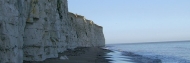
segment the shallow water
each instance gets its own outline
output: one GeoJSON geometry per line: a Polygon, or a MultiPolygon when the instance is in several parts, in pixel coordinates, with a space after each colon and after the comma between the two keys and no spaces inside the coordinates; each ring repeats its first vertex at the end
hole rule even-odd
{"type": "Polygon", "coordinates": [[[128,44],[121,44],[107,45],[110,47],[107,47],[111,50],[115,51],[116,52],[108,53],[108,55],[112,55],[112,57],[110,58],[108,58],[114,60],[110,63],[133,63],[142,62],[146,63],[147,62],[143,62],[149,60],[153,61],[157,60],[159,61],[160,59],[162,63],[190,63],[190,42],[186,41],[187,42],[173,42],[151,43],[144,43],[128,44]],[[148,58],[144,60],[145,59],[141,60],[135,59],[135,61],[136,61],[138,62],[134,62],[134,59],[135,58],[131,58],[133,57],[137,58],[141,57],[140,59],[144,58],[148,58]],[[136,56],[131,56],[128,52],[132,53],[134,53],[132,54],[136,56]],[[119,62],[120,61],[122,62],[119,62]]]}
{"type": "Polygon", "coordinates": [[[110,61],[110,63],[133,63],[135,62],[131,62],[129,58],[128,60],[129,57],[127,56],[123,56],[121,52],[117,51],[115,51],[108,53],[107,56],[108,57],[110,58],[106,58],[113,61],[110,61]]]}

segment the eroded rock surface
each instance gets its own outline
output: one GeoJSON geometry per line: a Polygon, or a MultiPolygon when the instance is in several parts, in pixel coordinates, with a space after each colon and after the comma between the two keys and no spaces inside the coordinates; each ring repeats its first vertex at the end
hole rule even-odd
{"type": "Polygon", "coordinates": [[[0,0],[0,63],[21,63],[24,61],[22,60],[29,61],[42,61],[48,58],[53,58],[58,57],[58,53],[64,52],[67,49],[72,49],[78,47],[90,47],[103,46],[105,45],[105,41],[103,33],[103,28],[93,23],[93,21],[85,19],[84,16],[79,15],[68,12],[68,9],[67,0],[0,0]]]}

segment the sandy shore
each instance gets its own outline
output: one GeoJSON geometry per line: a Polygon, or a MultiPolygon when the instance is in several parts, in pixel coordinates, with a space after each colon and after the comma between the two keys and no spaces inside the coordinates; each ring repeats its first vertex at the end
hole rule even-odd
{"type": "Polygon", "coordinates": [[[110,60],[104,58],[107,58],[103,56],[107,55],[105,54],[110,52],[112,51],[104,49],[97,47],[92,47],[88,48],[86,47],[82,47],[80,48],[76,48],[73,50],[69,50],[63,53],[61,53],[59,54],[59,58],[53,58],[47,59],[43,61],[37,61],[39,62],[35,61],[25,61],[22,63],[109,63],[110,60]],[[64,60],[62,59],[60,59],[60,57],[65,58],[64,60]]]}

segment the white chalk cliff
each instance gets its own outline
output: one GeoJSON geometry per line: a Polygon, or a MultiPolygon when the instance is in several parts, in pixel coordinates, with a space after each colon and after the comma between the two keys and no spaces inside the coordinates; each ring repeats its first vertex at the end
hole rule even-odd
{"type": "Polygon", "coordinates": [[[24,61],[22,60],[31,61],[42,61],[48,58],[54,58],[58,57],[58,53],[62,53],[63,52],[67,49],[72,49],[78,47],[90,47],[103,46],[105,45],[105,41],[103,33],[103,28],[93,23],[93,21],[85,19],[84,16],[79,15],[68,12],[68,9],[67,0],[0,0],[0,63],[21,63],[24,61]]]}

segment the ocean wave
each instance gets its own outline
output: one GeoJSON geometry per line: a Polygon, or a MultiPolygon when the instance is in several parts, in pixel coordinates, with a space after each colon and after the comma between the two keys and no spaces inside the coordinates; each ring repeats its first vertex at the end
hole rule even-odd
{"type": "Polygon", "coordinates": [[[157,63],[161,62],[162,63],[190,63],[190,57],[189,52],[190,54],[190,48],[189,46],[190,42],[176,42],[172,43],[172,42],[170,43],[148,43],[132,44],[121,44],[109,45],[109,47],[108,47],[110,50],[122,52],[122,54],[126,56],[130,56],[131,58],[132,59],[138,63],[154,63],[158,62],[157,63]],[[146,62],[146,61],[150,61],[151,62],[146,62]],[[155,61],[156,61],[156,62],[152,62],[155,61]]]}
{"type": "Polygon", "coordinates": [[[153,58],[146,57],[142,55],[136,54],[132,52],[122,51],[122,55],[126,56],[130,56],[132,58],[130,58],[133,62],[142,63],[162,63],[162,60],[161,59],[153,58]]]}
{"type": "Polygon", "coordinates": [[[127,59],[131,59],[131,62],[138,63],[190,63],[190,60],[184,59],[178,57],[172,56],[160,55],[148,52],[141,53],[137,52],[133,52],[127,51],[120,49],[116,49],[112,47],[112,48],[107,47],[106,49],[110,49],[109,50],[121,52],[121,53],[123,56],[127,56],[131,57],[127,59]]]}
{"type": "Polygon", "coordinates": [[[129,56],[130,56],[133,61],[140,63],[190,63],[190,61],[188,60],[176,57],[168,56],[159,55],[155,55],[151,54],[147,55],[149,53],[144,54],[146,55],[140,54],[138,54],[134,52],[122,51],[122,55],[129,56]]]}
{"type": "Polygon", "coordinates": [[[190,50],[190,48],[184,47],[175,47],[173,48],[179,49],[190,50]]]}

